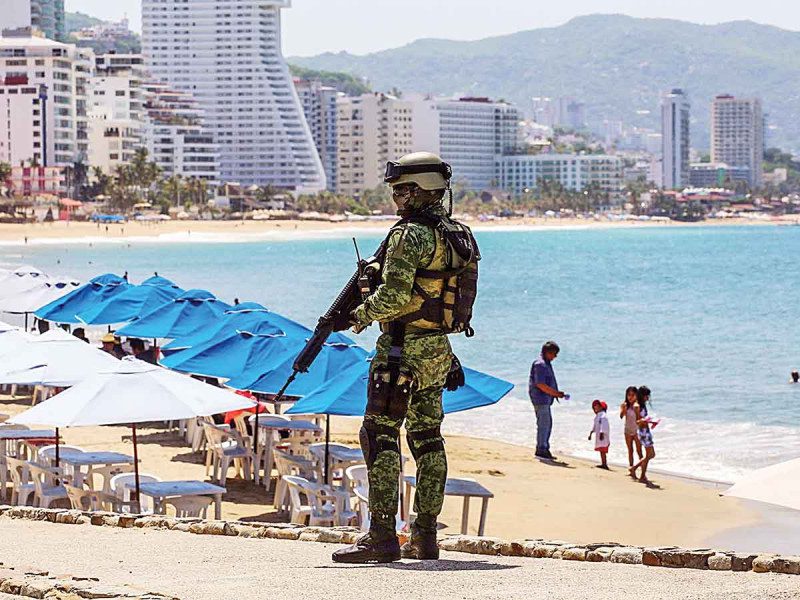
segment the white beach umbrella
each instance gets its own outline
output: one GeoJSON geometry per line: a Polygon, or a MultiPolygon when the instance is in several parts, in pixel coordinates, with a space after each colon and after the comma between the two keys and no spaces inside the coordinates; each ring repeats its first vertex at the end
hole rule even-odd
{"type": "Polygon", "coordinates": [[[45,277],[39,279],[26,289],[19,290],[12,294],[1,293],[0,298],[0,312],[15,314],[25,314],[27,327],[27,316],[42,307],[70,292],[80,286],[80,281],[67,277],[59,277],[53,278],[45,277]]]}
{"type": "Polygon", "coordinates": [[[34,336],[17,328],[13,328],[5,330],[0,330],[0,361],[2,361],[2,357],[7,354],[17,352],[22,348],[30,341],[34,339],[34,336]]]}
{"type": "Polygon", "coordinates": [[[132,424],[136,475],[136,497],[138,500],[138,454],[136,438],[136,424],[144,422],[187,419],[254,407],[255,402],[228,389],[218,388],[179,373],[129,357],[118,362],[115,369],[99,373],[37,405],[11,419],[10,423],[45,425],[55,427],[132,424]]]}
{"type": "Polygon", "coordinates": [[[38,336],[32,336],[18,348],[7,349],[0,356],[0,383],[24,385],[43,385],[53,387],[66,387],[74,385],[99,371],[107,371],[116,368],[119,362],[114,356],[88,344],[60,329],[55,329],[38,336]]]}
{"type": "Polygon", "coordinates": [[[726,491],[723,495],[787,507],[796,510],[800,510],[800,457],[757,470],[743,477],[734,485],[726,491]]]}
{"type": "Polygon", "coordinates": [[[0,298],[8,297],[34,287],[42,281],[48,278],[42,271],[34,267],[24,266],[4,274],[0,275],[0,298]]]}

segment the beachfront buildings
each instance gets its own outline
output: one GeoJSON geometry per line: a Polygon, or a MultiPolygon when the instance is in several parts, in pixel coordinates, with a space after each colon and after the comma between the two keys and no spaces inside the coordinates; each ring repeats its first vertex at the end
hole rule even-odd
{"type": "Polygon", "coordinates": [[[395,160],[413,151],[413,102],[382,93],[370,93],[355,97],[337,97],[337,172],[336,189],[339,193],[356,197],[366,190],[373,189],[383,184],[386,162],[395,160]]]}
{"type": "Polygon", "coordinates": [[[142,86],[145,113],[144,138],[149,158],[159,166],[164,177],[178,176],[186,180],[194,178],[204,180],[211,185],[220,182],[218,150],[213,137],[204,127],[203,113],[192,95],[184,91],[176,90],[165,84],[145,81],[142,86]]]}
{"type": "Polygon", "coordinates": [[[0,160],[14,165],[33,163],[44,166],[65,166],[86,159],[88,152],[87,102],[94,57],[91,50],[37,36],[23,35],[17,36],[0,37],[0,160]]]}
{"type": "Polygon", "coordinates": [[[535,155],[512,155],[498,156],[496,160],[498,187],[516,194],[522,194],[540,188],[544,182],[554,182],[571,191],[587,191],[591,189],[616,198],[622,190],[622,162],[618,157],[609,155],[539,154],[535,155]]]}
{"type": "Polygon", "coordinates": [[[89,114],[89,147],[88,164],[92,167],[98,167],[108,174],[112,174],[117,167],[132,160],[137,149],[144,145],[144,102],[142,85],[146,77],[143,65],[143,57],[138,54],[117,54],[113,53],[96,56],[95,63],[95,75],[92,80],[89,114]]]}
{"type": "MultiPolygon", "coordinates": [[[[521,112],[514,106],[505,102],[493,101],[487,98],[464,97],[455,99],[439,99],[431,101],[438,119],[439,155],[453,167],[453,181],[475,191],[496,187],[498,180],[496,169],[496,157],[519,152],[522,143],[521,112]]],[[[416,109],[424,115],[424,104],[416,109]]]]}
{"type": "Polygon", "coordinates": [[[758,187],[763,183],[764,127],[764,117],[761,101],[756,98],[740,99],[730,95],[718,95],[712,103],[711,163],[725,163],[732,167],[749,169],[748,183],[753,187],[758,187]]]}
{"type": "Polygon", "coordinates": [[[318,81],[296,79],[294,83],[305,117],[325,172],[328,191],[337,192],[338,170],[337,99],[342,98],[346,95],[332,87],[323,85],[318,81]]]}
{"type": "Polygon", "coordinates": [[[718,188],[730,186],[738,181],[749,182],[750,170],[748,167],[740,167],[730,166],[724,163],[692,163],[690,169],[690,186],[694,188],[718,188]]]}
{"type": "Polygon", "coordinates": [[[64,0],[3,0],[0,10],[0,35],[6,30],[19,30],[32,29],[42,33],[45,37],[59,41],[66,41],[65,17],[64,0]]]}
{"type": "Polygon", "coordinates": [[[670,92],[663,95],[661,104],[662,120],[662,187],[666,189],[682,189],[689,184],[690,176],[690,104],[687,93],[680,89],[674,89],[670,92]]]}
{"type": "Polygon", "coordinates": [[[208,128],[219,149],[221,179],[243,184],[270,185],[299,193],[312,193],[326,189],[325,173],[281,50],[281,10],[292,5],[289,0],[142,0],[143,50],[148,70],[157,81],[162,81],[174,89],[191,93],[195,97],[204,113],[208,128]]]}

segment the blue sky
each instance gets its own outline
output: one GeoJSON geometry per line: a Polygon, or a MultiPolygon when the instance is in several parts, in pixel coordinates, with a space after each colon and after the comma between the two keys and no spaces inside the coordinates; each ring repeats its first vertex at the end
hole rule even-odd
{"type": "MultiPolygon", "coordinates": [[[[576,16],[593,13],[621,13],[641,17],[673,18],[702,23],[716,23],[733,20],[746,19],[800,31],[800,3],[792,0],[637,0],[437,0],[293,0],[293,7],[284,13],[284,50],[287,55],[311,55],[326,51],[347,51],[359,54],[399,46],[422,37],[435,37],[453,39],[475,39],[541,27],[556,26],[576,16]]],[[[85,12],[102,18],[118,19],[127,13],[135,29],[140,29],[140,0],[66,0],[67,10],[85,12]]]]}

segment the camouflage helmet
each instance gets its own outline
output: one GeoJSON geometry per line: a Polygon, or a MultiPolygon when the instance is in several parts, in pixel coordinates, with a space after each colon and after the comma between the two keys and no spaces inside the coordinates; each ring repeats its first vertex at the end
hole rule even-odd
{"type": "Polygon", "coordinates": [[[393,187],[398,185],[412,183],[418,185],[421,189],[430,191],[447,189],[452,175],[452,168],[435,154],[427,152],[417,152],[403,156],[397,161],[391,161],[387,163],[386,172],[384,181],[393,187]]]}

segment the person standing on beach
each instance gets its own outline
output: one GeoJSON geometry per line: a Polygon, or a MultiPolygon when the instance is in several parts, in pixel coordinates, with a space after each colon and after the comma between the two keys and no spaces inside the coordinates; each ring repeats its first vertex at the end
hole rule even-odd
{"type": "Polygon", "coordinates": [[[643,457],[642,450],[642,446],[638,436],[637,413],[638,406],[637,402],[638,398],[638,390],[636,386],[629,386],[626,390],[625,395],[625,399],[620,408],[620,419],[624,419],[624,431],[625,441],[628,453],[629,463],[629,467],[633,467],[634,463],[634,446],[639,460],[643,457]]]}
{"type": "Polygon", "coordinates": [[[529,382],[529,396],[534,408],[537,424],[537,439],[535,456],[552,461],[556,459],[550,452],[550,438],[552,430],[552,416],[551,409],[554,399],[564,398],[566,394],[558,390],[558,385],[552,365],[561,350],[555,341],[548,341],[542,347],[540,356],[533,362],[530,373],[529,382]]]}
{"type": "Polygon", "coordinates": [[[390,231],[385,243],[379,284],[352,313],[354,329],[361,331],[373,322],[380,323],[382,334],[377,341],[376,354],[371,363],[365,416],[359,436],[368,470],[369,487],[370,529],[351,546],[335,552],[332,557],[336,563],[385,563],[405,558],[438,560],[437,519],[442,509],[447,472],[447,458],[440,428],[443,418],[442,396],[444,387],[455,389],[464,383],[463,370],[451,350],[448,334],[462,331],[470,335],[469,316],[455,318],[456,313],[465,306],[457,300],[447,308],[447,274],[467,260],[461,271],[474,267],[474,296],[477,292],[477,261],[480,256],[470,230],[452,219],[443,202],[452,174],[450,167],[434,154],[421,152],[408,155],[387,165],[385,181],[391,186],[393,199],[402,218],[390,231]],[[413,509],[417,516],[411,527],[411,538],[401,549],[396,533],[396,516],[399,499],[398,483],[401,465],[399,437],[404,422],[411,453],[417,465],[417,483],[413,509]],[[458,245],[451,234],[460,235],[458,245]],[[461,254],[466,248],[469,261],[461,254]]]}
{"type": "Polygon", "coordinates": [[[653,437],[650,425],[648,406],[650,400],[651,390],[646,386],[641,386],[638,390],[638,394],[636,415],[638,428],[638,436],[642,446],[645,448],[645,457],[629,469],[631,477],[636,478],[637,469],[641,469],[641,474],[638,480],[643,483],[649,483],[647,476],[647,469],[650,461],[656,456],[653,437]]]}

